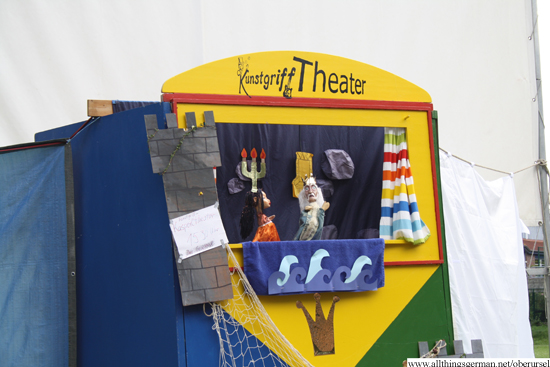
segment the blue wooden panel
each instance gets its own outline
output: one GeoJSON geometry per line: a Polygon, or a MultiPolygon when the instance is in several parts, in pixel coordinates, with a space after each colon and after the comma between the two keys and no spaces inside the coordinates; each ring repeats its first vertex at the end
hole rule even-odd
{"type": "MultiPolygon", "coordinates": [[[[187,342],[187,362],[189,367],[202,366],[219,366],[219,354],[220,348],[217,333],[212,329],[213,321],[212,317],[207,317],[203,311],[203,305],[196,305],[194,306],[188,306],[184,308],[185,320],[185,335],[187,342]]],[[[208,304],[205,308],[208,314],[212,313],[208,304]]]]}
{"type": "MultiPolygon", "coordinates": [[[[164,122],[167,104],[158,103],[153,105],[102,117],[82,130],[72,141],[74,170],[77,277],[78,365],[82,367],[91,366],[186,366],[183,330],[183,314],[174,264],[163,185],[161,176],[152,173],[144,120],[145,114],[157,114],[158,122],[164,122]]],[[[35,135],[37,140],[69,137],[75,130],[75,124],[35,135]]]]}
{"type": "MultiPolygon", "coordinates": [[[[103,117],[91,123],[72,140],[74,170],[77,274],[78,363],[79,367],[98,366],[168,366],[186,367],[219,366],[219,342],[217,334],[212,328],[214,320],[204,314],[202,305],[182,307],[179,284],[171,247],[171,240],[162,177],[152,172],[143,115],[156,114],[159,127],[163,126],[169,105],[160,103],[103,117]]],[[[36,142],[69,137],[83,124],[78,123],[36,134],[36,142]]],[[[241,334],[249,334],[242,328],[241,334]]],[[[245,365],[250,361],[246,356],[245,365]]]]}

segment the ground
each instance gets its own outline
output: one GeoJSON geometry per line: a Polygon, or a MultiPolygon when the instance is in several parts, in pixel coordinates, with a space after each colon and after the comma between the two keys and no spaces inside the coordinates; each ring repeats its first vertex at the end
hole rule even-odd
{"type": "Polygon", "coordinates": [[[535,358],[549,358],[549,345],[548,332],[548,328],[547,324],[542,324],[542,323],[538,325],[534,324],[532,326],[532,332],[534,347],[535,358]]]}

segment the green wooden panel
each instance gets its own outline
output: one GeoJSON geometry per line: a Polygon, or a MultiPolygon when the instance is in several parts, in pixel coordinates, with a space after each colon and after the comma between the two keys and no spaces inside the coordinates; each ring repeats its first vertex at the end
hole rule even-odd
{"type": "MultiPolygon", "coordinates": [[[[453,340],[452,329],[452,320],[448,318],[447,308],[450,306],[446,299],[446,293],[444,283],[443,268],[441,265],[411,301],[382,335],[357,365],[362,367],[371,366],[401,366],[402,361],[408,358],[419,358],[417,341],[427,341],[431,349],[437,340],[444,339],[448,341],[453,340]]],[[[448,345],[448,353],[454,352],[452,346],[448,345]]]]}

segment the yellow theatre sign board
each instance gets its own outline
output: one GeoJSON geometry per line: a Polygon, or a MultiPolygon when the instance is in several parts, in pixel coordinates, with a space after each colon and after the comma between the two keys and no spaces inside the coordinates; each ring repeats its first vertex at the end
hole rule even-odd
{"type": "MultiPolygon", "coordinates": [[[[432,278],[443,262],[443,242],[440,230],[439,203],[437,187],[431,96],[418,86],[382,69],[356,61],[331,55],[297,51],[274,51],[235,56],[200,66],[167,80],[162,87],[164,101],[171,102],[180,127],[186,127],[185,112],[195,112],[199,126],[203,121],[203,111],[213,111],[217,123],[230,124],[266,124],[401,127],[407,129],[409,156],[413,169],[417,200],[424,221],[433,234],[424,244],[417,246],[401,241],[387,241],[384,255],[386,268],[386,286],[376,291],[357,293],[339,293],[340,301],[336,306],[334,321],[335,355],[314,356],[309,331],[302,312],[295,307],[298,300],[310,310],[316,309],[312,295],[260,296],[261,302],[283,335],[315,366],[357,366],[428,281],[432,278]]],[[[328,313],[333,293],[322,296],[322,308],[328,313]]],[[[232,248],[238,260],[242,265],[242,251],[237,243],[232,248]]],[[[231,315],[247,329],[247,320],[239,315],[231,315]]],[[[438,303],[445,293],[442,289],[432,296],[438,303]]],[[[379,344],[378,348],[392,350],[393,346],[379,344]]],[[[451,323],[450,319],[436,322],[451,323]]],[[[438,279],[437,284],[446,282],[438,279]]]]}
{"type": "Polygon", "coordinates": [[[250,97],[265,96],[292,98],[320,98],[389,101],[432,102],[429,94],[415,85],[395,75],[375,67],[349,59],[316,53],[287,51],[257,53],[229,58],[207,64],[178,75],[166,81],[162,88],[162,93],[179,93],[237,95],[250,97]]]}

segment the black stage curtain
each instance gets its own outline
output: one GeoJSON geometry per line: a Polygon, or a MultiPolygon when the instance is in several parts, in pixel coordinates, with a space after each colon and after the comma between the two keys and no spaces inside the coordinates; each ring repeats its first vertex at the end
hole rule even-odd
{"type": "Polygon", "coordinates": [[[274,221],[282,241],[292,240],[298,229],[300,213],[298,199],[292,196],[292,181],[296,176],[296,151],[313,153],[313,174],[319,179],[329,180],[321,169],[321,163],[325,158],[324,151],[328,149],[343,149],[349,154],[355,164],[355,174],[350,180],[332,180],[334,187],[334,195],[325,198],[331,205],[326,214],[325,226],[334,225],[338,231],[338,239],[366,238],[359,232],[370,229],[378,231],[381,209],[382,178],[384,147],[384,128],[376,127],[359,127],[252,124],[233,124],[217,123],[217,129],[222,165],[217,170],[217,184],[222,220],[230,243],[238,243],[252,239],[256,230],[246,239],[240,239],[239,226],[240,214],[244,205],[245,193],[251,189],[251,181],[245,181],[245,190],[231,195],[228,190],[228,181],[239,176],[234,172],[241,161],[241,152],[244,147],[250,160],[250,151],[255,147],[259,155],[263,147],[267,155],[266,159],[267,173],[265,178],[259,180],[258,186],[264,190],[271,201],[271,208],[264,211],[266,215],[276,215],[274,221]]]}

